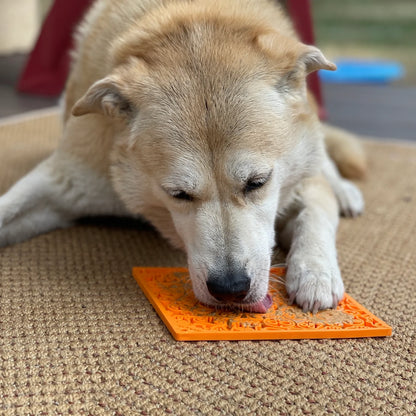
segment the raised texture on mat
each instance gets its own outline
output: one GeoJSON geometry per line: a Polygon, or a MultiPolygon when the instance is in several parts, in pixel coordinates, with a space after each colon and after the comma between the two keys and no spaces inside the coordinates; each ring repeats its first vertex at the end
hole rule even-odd
{"type": "Polygon", "coordinates": [[[217,309],[201,304],[194,296],[187,268],[133,268],[133,276],[175,339],[181,341],[214,340],[251,340],[333,338],[348,338],[390,336],[393,329],[346,294],[336,310],[323,310],[314,315],[310,312],[304,313],[296,306],[289,306],[283,282],[285,273],[285,267],[271,268],[271,274],[279,278],[272,279],[269,289],[273,299],[273,304],[266,313],[261,314],[223,309],[217,309]],[[281,279],[281,284],[275,281],[281,279]]]}

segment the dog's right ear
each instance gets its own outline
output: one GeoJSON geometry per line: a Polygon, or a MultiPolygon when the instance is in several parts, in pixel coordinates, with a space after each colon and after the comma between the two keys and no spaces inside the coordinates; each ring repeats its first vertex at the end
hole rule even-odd
{"type": "Polygon", "coordinates": [[[111,75],[94,83],[88,90],[75,104],[72,109],[72,114],[75,116],[80,116],[91,113],[98,113],[113,118],[120,118],[129,116],[132,112],[133,106],[128,99],[123,91],[126,87],[119,77],[115,75],[111,75]]]}

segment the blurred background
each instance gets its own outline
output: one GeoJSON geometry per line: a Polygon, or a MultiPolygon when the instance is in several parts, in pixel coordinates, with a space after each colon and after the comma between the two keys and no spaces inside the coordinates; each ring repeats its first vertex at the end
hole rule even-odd
{"type": "Polygon", "coordinates": [[[43,21],[54,0],[0,0],[0,52],[3,56],[8,54],[19,53],[26,53],[30,51],[34,44],[43,21]]]}
{"type": "MultiPolygon", "coordinates": [[[[326,0],[310,0],[310,4],[316,43],[330,59],[338,63],[339,71],[320,75],[325,108],[329,122],[363,135],[410,140],[416,140],[416,119],[414,115],[416,104],[416,0],[346,0],[342,1],[326,0]]],[[[0,0],[0,118],[55,105],[59,97],[17,92],[16,85],[23,70],[30,52],[34,46],[45,18],[55,0],[0,0]]],[[[298,5],[304,3],[299,0],[291,0],[298,5]]]]}
{"type": "Polygon", "coordinates": [[[373,65],[368,72],[363,70],[361,82],[323,82],[322,85],[329,122],[360,134],[383,138],[397,138],[416,141],[416,53],[416,0],[346,0],[342,1],[324,0],[311,0],[316,43],[328,57],[336,62],[343,59],[364,60],[373,65]],[[371,82],[366,81],[366,72],[370,74],[371,82]]]}
{"type": "Polygon", "coordinates": [[[394,60],[402,64],[405,68],[405,74],[397,83],[397,85],[416,85],[416,0],[347,0],[343,1],[323,0],[312,0],[312,9],[315,33],[317,43],[331,58],[348,57],[353,57],[377,60],[381,59],[394,60]]]}

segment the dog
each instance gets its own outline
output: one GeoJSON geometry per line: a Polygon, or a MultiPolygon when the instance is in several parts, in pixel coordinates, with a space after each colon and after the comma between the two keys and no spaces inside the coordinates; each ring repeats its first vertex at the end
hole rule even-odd
{"type": "Polygon", "coordinates": [[[76,32],[71,71],[64,94],[63,135],[55,152],[11,188],[0,200],[0,246],[16,243],[53,229],[69,226],[77,218],[96,215],[141,216],[148,220],[175,246],[185,250],[194,294],[202,303],[219,307],[236,307],[260,313],[265,312],[271,303],[268,288],[271,257],[276,241],[288,251],[286,285],[289,302],[298,304],[305,312],[336,307],[345,292],[337,261],[335,237],[340,214],[355,216],[362,212],[364,204],[360,190],[339,172],[351,178],[360,177],[366,172],[365,156],[354,135],[320,124],[313,100],[306,90],[306,75],[319,69],[336,70],[335,65],[326,59],[318,48],[300,42],[283,10],[270,0],[96,0],[76,32]]]}

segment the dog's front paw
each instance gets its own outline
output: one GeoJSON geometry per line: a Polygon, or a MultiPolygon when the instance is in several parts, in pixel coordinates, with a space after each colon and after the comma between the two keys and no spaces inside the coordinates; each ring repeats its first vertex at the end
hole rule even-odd
{"type": "Polygon", "coordinates": [[[302,308],[303,312],[311,311],[314,313],[321,309],[335,308],[344,295],[344,287],[340,273],[337,266],[332,266],[324,261],[320,262],[315,260],[307,261],[301,259],[291,258],[288,264],[288,268],[286,278],[286,287],[289,298],[289,305],[295,302],[302,308]]]}
{"type": "Polygon", "coordinates": [[[355,184],[348,180],[342,179],[334,190],[335,192],[340,209],[341,214],[346,217],[355,217],[359,215],[363,212],[364,208],[364,200],[361,192],[355,184]]]}

